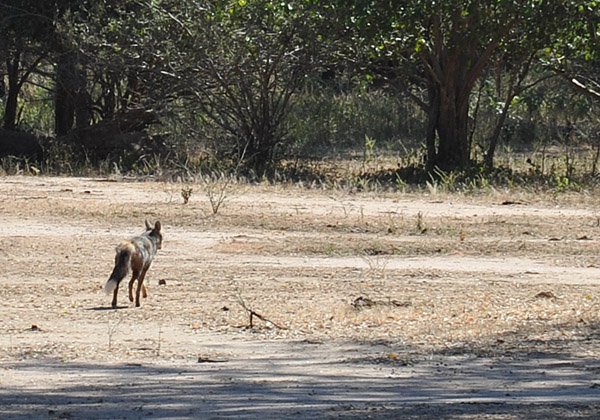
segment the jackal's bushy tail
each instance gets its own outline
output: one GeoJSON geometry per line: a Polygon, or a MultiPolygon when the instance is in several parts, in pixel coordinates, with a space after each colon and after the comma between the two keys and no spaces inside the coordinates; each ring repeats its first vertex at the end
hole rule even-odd
{"type": "Polygon", "coordinates": [[[104,290],[106,294],[111,294],[118,287],[120,282],[128,275],[131,261],[131,257],[133,250],[131,244],[124,243],[117,247],[117,254],[115,258],[115,266],[110,277],[104,286],[104,290]]]}

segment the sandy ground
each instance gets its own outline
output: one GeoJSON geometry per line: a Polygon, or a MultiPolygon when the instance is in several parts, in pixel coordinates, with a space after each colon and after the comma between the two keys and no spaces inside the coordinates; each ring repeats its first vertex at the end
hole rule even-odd
{"type": "Polygon", "coordinates": [[[262,419],[267,418],[406,419],[595,419],[600,417],[600,298],[598,294],[600,233],[599,199],[585,194],[558,197],[497,192],[477,196],[410,194],[355,194],[288,187],[228,185],[225,202],[216,217],[211,214],[205,186],[195,184],[189,204],[183,204],[180,184],[73,178],[4,177],[0,181],[0,296],[4,304],[0,314],[0,419],[262,419]],[[123,284],[116,311],[101,290],[112,268],[115,246],[120,240],[143,232],[143,219],[163,221],[165,242],[146,278],[149,295],[137,309],[129,301],[123,284]],[[251,329],[248,308],[267,319],[254,318],[251,329]]]}

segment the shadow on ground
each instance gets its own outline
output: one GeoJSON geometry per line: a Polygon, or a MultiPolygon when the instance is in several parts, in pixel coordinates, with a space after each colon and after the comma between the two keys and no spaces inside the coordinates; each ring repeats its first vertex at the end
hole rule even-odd
{"type": "Polygon", "coordinates": [[[383,363],[378,355],[386,354],[383,347],[365,357],[363,352],[375,347],[353,343],[345,343],[335,349],[328,343],[271,343],[256,343],[257,352],[245,358],[222,360],[218,363],[172,362],[163,361],[158,364],[118,364],[64,363],[53,360],[31,360],[0,365],[0,418],[5,419],[212,419],[319,418],[356,419],[360,418],[479,419],[595,419],[600,417],[600,364],[595,360],[548,354],[538,354],[503,360],[465,355],[431,355],[383,363]],[[257,355],[264,346],[271,346],[265,354],[276,355],[268,357],[257,355]]]}

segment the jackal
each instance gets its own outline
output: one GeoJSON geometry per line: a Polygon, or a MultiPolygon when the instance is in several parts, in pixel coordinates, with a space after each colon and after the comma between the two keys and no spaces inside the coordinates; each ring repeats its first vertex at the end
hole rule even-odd
{"type": "Polygon", "coordinates": [[[143,291],[143,297],[147,298],[147,292],[146,288],[143,284],[144,278],[157,252],[162,246],[162,239],[161,224],[158,220],[152,228],[146,220],[146,231],[142,234],[121,243],[116,247],[115,265],[111,275],[104,287],[104,291],[108,294],[113,293],[112,307],[117,308],[117,296],[119,284],[128,274],[131,269],[132,277],[129,283],[129,301],[134,302],[132,290],[135,280],[138,280],[135,302],[136,307],[140,307],[140,291],[143,291]]]}

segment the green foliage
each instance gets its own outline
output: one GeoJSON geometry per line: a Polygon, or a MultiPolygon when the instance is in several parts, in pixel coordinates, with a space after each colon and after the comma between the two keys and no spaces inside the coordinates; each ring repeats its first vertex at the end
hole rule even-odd
{"type": "MultiPolygon", "coordinates": [[[[470,164],[472,143],[469,139],[468,124],[470,99],[477,82],[492,70],[499,70],[511,80],[509,89],[503,92],[501,101],[506,105],[502,116],[495,125],[486,156],[490,168],[499,133],[511,104],[516,104],[516,96],[529,86],[526,77],[534,60],[554,72],[566,60],[561,51],[570,50],[568,56],[575,57],[575,50],[585,48],[574,40],[589,39],[591,16],[599,17],[597,5],[586,2],[510,1],[484,1],[462,0],[458,2],[436,2],[413,0],[408,2],[375,3],[358,1],[347,2],[345,8],[348,17],[346,24],[352,39],[366,54],[363,59],[384,68],[383,76],[402,81],[396,84],[402,89],[409,90],[429,115],[427,143],[429,167],[437,165],[449,170],[464,169],[470,164]],[[545,61],[539,51],[547,51],[545,61]],[[589,29],[586,36],[582,28],[589,29]]],[[[598,32],[594,26],[591,33],[598,32]]]]}
{"type": "MultiPolygon", "coordinates": [[[[282,160],[310,155],[325,156],[362,154],[364,171],[383,154],[392,152],[404,171],[384,175],[403,190],[427,160],[420,182],[438,190],[488,188],[497,147],[542,151],[537,173],[560,190],[571,190],[577,171],[577,153],[586,146],[597,152],[586,166],[588,174],[597,173],[600,144],[597,139],[599,109],[600,7],[596,1],[584,0],[561,1],[534,0],[433,2],[421,0],[379,2],[356,0],[277,2],[265,0],[163,0],[107,2],[63,0],[43,1],[24,0],[0,3],[2,39],[0,49],[2,82],[0,97],[6,129],[61,135],[61,139],[52,139],[40,161],[83,160],[53,167],[57,172],[95,163],[109,171],[161,173],[167,160],[182,166],[219,162],[221,166],[241,167],[246,174],[273,174],[282,160]],[[111,137],[115,131],[148,142],[97,156],[76,146],[92,127],[111,137]],[[561,175],[572,181],[567,188],[551,179],[555,172],[545,159],[553,147],[562,153],[561,175]],[[122,124],[123,116],[132,110],[157,116],[153,121],[122,124]],[[486,161],[485,173],[473,172],[471,165],[486,161]],[[211,156],[197,162],[197,155],[211,156]]],[[[379,178],[366,173],[347,178],[358,189],[381,188],[379,178]]],[[[93,136],[102,147],[105,138],[93,136]]]]}

